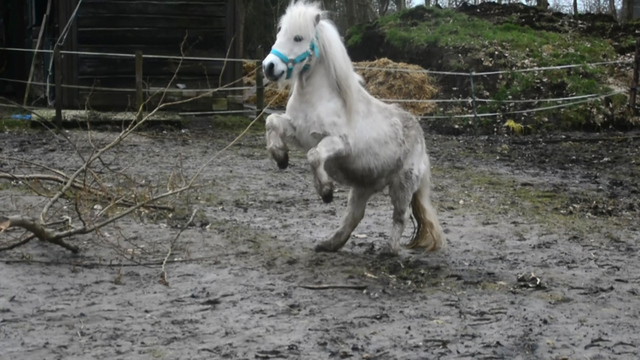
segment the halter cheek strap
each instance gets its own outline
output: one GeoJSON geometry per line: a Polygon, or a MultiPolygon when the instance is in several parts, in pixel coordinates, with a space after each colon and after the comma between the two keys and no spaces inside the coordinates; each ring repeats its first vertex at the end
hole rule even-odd
{"type": "MultiPolygon", "coordinates": [[[[309,49],[296,57],[292,59],[289,58],[281,52],[274,48],[273,47],[270,53],[276,56],[287,65],[287,70],[286,79],[290,79],[293,72],[294,66],[302,62],[315,56],[317,59],[319,56],[319,51],[318,49],[315,38],[311,43],[309,49]]],[[[307,71],[310,67],[308,63],[303,66],[303,71],[307,71]]]]}

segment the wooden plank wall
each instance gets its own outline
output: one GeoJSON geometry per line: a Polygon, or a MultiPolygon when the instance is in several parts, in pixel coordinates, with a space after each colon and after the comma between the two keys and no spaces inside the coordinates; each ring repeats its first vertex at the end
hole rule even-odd
{"type": "MultiPolygon", "coordinates": [[[[142,51],[143,55],[162,55],[181,56],[180,46],[186,36],[184,47],[186,56],[225,58],[226,52],[226,19],[228,0],[84,0],[78,13],[77,47],[82,52],[123,53],[134,54],[136,50],[142,51]]],[[[79,85],[135,89],[135,60],[131,58],[80,55],[78,61],[78,81],[79,85]]],[[[214,88],[218,86],[223,63],[207,61],[184,61],[178,72],[173,88],[179,83],[185,85],[187,90],[214,88]]],[[[84,107],[85,101],[89,98],[89,104],[93,109],[130,110],[135,109],[135,92],[113,92],[81,90],[78,98],[80,107],[84,107]]],[[[179,60],[159,59],[143,59],[143,80],[147,88],[164,88],[178,68],[179,60]]],[[[212,103],[220,103],[214,99],[210,98],[180,107],[179,110],[212,110],[212,103]]]]}
{"type": "MultiPolygon", "coordinates": [[[[78,56],[71,54],[63,54],[61,61],[62,83],[68,85],[78,85],[78,56]]],[[[77,6],[79,0],[60,0],[53,6],[58,6],[58,40],[64,29],[72,17],[73,13],[77,6]]],[[[69,30],[62,44],[61,50],[66,51],[77,51],[77,22],[73,21],[69,30]]],[[[65,87],[62,90],[62,106],[66,108],[73,108],[78,106],[78,96],[79,92],[77,88],[65,87]]]]}

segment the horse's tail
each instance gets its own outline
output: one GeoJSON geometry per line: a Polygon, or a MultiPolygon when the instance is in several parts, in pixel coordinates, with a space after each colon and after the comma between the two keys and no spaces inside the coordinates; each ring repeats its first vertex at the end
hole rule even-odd
{"type": "Polygon", "coordinates": [[[407,248],[423,248],[427,251],[435,251],[444,247],[444,234],[438,220],[436,212],[431,204],[430,195],[431,187],[429,161],[427,160],[427,167],[418,189],[413,195],[411,203],[413,215],[417,223],[417,230],[415,235],[411,241],[407,244],[407,248]]]}

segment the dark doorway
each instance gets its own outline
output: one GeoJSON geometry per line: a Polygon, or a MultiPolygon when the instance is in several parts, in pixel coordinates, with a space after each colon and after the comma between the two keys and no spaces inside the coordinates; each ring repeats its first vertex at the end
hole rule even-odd
{"type": "MultiPolygon", "coordinates": [[[[2,26],[0,41],[3,47],[14,48],[27,48],[29,22],[27,9],[28,2],[21,0],[10,0],[2,2],[1,11],[0,9],[2,26]]],[[[11,79],[26,80],[28,75],[29,53],[23,52],[0,50],[0,77],[11,79]]],[[[19,98],[24,95],[25,88],[25,84],[4,81],[0,81],[0,90],[4,95],[19,98]]]]}

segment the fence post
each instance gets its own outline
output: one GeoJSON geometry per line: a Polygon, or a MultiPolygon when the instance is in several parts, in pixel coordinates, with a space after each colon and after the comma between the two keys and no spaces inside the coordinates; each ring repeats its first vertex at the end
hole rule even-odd
{"type": "Polygon", "coordinates": [[[474,125],[475,135],[478,135],[478,122],[477,109],[475,91],[473,77],[473,71],[470,71],[470,75],[471,91],[473,110],[474,116],[474,125]]]}
{"type": "Polygon", "coordinates": [[[262,60],[264,56],[264,52],[261,46],[257,48],[256,54],[259,60],[256,63],[256,117],[261,117],[260,121],[262,121],[264,117],[262,113],[264,109],[264,90],[263,77],[262,60]]]}
{"type": "Polygon", "coordinates": [[[630,100],[629,107],[630,105],[631,114],[637,114],[636,103],[636,99],[638,90],[640,61],[640,38],[636,42],[636,46],[634,58],[633,81],[630,91],[630,100]]]}
{"type": "Polygon", "coordinates": [[[136,97],[137,113],[136,117],[136,121],[142,120],[142,108],[144,104],[143,87],[143,58],[141,50],[136,50],[135,55],[135,75],[136,97]]]}
{"type": "Polygon", "coordinates": [[[54,51],[55,80],[55,104],[56,112],[55,123],[57,128],[60,129],[62,128],[62,105],[63,101],[62,86],[62,63],[61,58],[60,47],[56,44],[54,51]]]}

